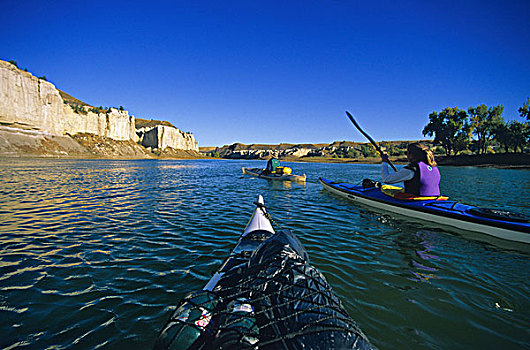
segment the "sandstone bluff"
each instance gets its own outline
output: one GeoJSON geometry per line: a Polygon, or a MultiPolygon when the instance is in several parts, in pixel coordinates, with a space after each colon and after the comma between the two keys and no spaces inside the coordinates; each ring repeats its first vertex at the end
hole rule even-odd
{"type": "Polygon", "coordinates": [[[20,69],[12,63],[0,60],[0,156],[36,156],[125,158],[178,157],[195,157],[199,155],[198,143],[192,134],[183,132],[167,122],[137,119],[125,110],[116,108],[100,109],[84,103],[57,89],[53,84],[20,69]]]}

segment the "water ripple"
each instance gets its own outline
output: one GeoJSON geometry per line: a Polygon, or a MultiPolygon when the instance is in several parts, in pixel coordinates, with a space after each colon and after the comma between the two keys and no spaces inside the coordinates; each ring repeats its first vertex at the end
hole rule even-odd
{"type": "MultiPolygon", "coordinates": [[[[530,322],[529,282],[530,248],[513,245],[507,247],[497,241],[449,232],[356,206],[323,190],[317,182],[318,176],[358,183],[363,177],[379,177],[379,166],[354,164],[286,164],[297,171],[309,175],[307,184],[271,182],[241,175],[241,166],[260,166],[260,161],[95,161],[10,159],[0,165],[0,316],[1,348],[151,348],[158,332],[179,300],[189,291],[202,288],[231,250],[249,218],[257,194],[262,194],[276,224],[293,230],[307,249],[312,263],[321,270],[352,316],[375,344],[383,349],[466,348],[525,348],[530,342],[527,326],[530,322]]],[[[503,169],[443,168],[445,194],[475,204],[497,206],[495,187],[513,201],[507,207],[524,212],[530,199],[528,191],[515,190],[525,188],[528,172],[503,169]],[[479,179],[480,191],[472,186],[479,179]]]]}

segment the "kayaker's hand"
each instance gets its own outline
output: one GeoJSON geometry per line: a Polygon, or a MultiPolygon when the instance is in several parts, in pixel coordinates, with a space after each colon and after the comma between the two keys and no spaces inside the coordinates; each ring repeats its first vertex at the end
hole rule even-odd
{"type": "Polygon", "coordinates": [[[388,159],[388,154],[386,152],[382,152],[384,153],[381,153],[382,162],[385,162],[390,164],[389,157],[388,159]]]}

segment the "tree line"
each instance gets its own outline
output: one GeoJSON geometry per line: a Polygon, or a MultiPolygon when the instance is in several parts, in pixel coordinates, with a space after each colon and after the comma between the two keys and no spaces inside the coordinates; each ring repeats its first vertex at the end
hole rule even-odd
{"type": "Polygon", "coordinates": [[[423,135],[434,136],[434,144],[442,147],[447,155],[455,155],[463,151],[469,151],[473,153],[480,154],[502,150],[509,152],[525,151],[530,144],[530,97],[518,110],[520,115],[526,122],[514,121],[506,122],[502,115],[505,108],[501,105],[489,107],[483,104],[470,108],[466,111],[457,107],[448,107],[439,112],[432,112],[429,116],[429,122],[422,131],[423,135]]]}

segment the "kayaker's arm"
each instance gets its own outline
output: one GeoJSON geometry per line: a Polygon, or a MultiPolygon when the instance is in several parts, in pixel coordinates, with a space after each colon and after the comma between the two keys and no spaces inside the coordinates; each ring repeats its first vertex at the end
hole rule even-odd
{"type": "Polygon", "coordinates": [[[414,177],[414,171],[406,168],[403,168],[396,172],[392,173],[389,172],[388,165],[386,162],[383,162],[382,165],[381,173],[382,181],[389,184],[397,183],[410,180],[414,177]]]}

